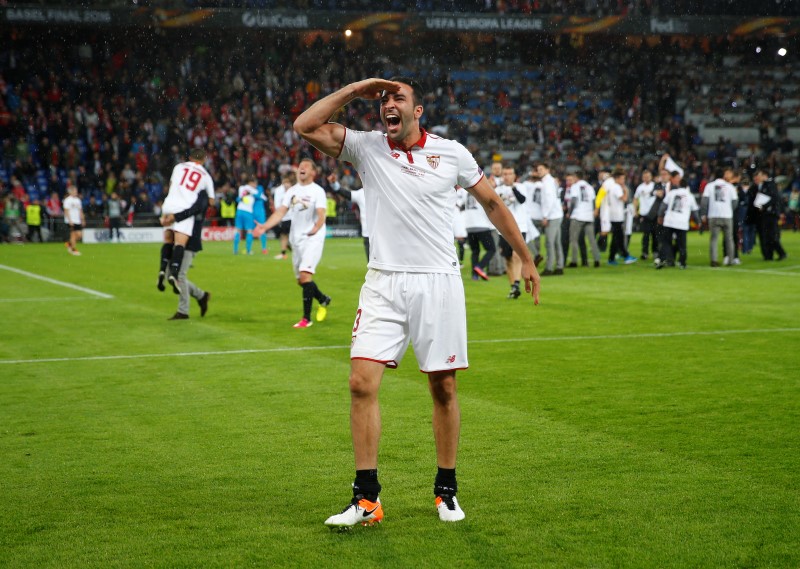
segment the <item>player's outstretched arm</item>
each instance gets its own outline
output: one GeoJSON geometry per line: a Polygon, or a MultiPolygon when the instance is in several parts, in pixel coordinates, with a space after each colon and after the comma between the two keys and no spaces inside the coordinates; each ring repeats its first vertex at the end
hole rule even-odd
{"type": "Polygon", "coordinates": [[[382,92],[386,91],[394,93],[398,91],[400,87],[398,83],[378,78],[371,78],[350,84],[316,102],[297,117],[294,123],[294,129],[300,136],[322,152],[332,157],[337,158],[341,150],[345,135],[345,129],[341,124],[328,122],[337,110],[358,98],[373,100],[380,99],[382,92]]]}
{"type": "Polygon", "coordinates": [[[532,295],[535,304],[539,305],[540,283],[540,277],[524,239],[512,214],[497,194],[486,177],[482,177],[478,184],[466,190],[472,194],[485,210],[492,224],[496,227],[518,255],[522,261],[522,267],[521,276],[525,283],[525,291],[532,295]]]}
{"type": "Polygon", "coordinates": [[[276,209],[264,223],[257,223],[252,235],[257,238],[259,237],[277,225],[283,218],[286,214],[288,210],[287,206],[282,205],[276,209]]]}

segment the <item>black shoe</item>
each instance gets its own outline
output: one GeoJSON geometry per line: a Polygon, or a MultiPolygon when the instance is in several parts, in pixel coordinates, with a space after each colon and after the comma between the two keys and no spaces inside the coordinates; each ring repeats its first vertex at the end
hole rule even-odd
{"type": "Polygon", "coordinates": [[[178,287],[178,282],[177,277],[171,274],[170,274],[167,280],[172,287],[174,294],[179,295],[180,291],[178,287]]]}
{"type": "Polygon", "coordinates": [[[326,296],[320,303],[319,301],[320,306],[326,307],[330,305],[332,299],[331,298],[331,297],[326,296]]]}
{"type": "Polygon", "coordinates": [[[711,261],[710,266],[716,268],[716,267],[720,267],[720,263],[716,261],[711,261]]]}
{"type": "Polygon", "coordinates": [[[648,259],[648,255],[645,253],[643,253],[640,257],[641,260],[646,260],[648,259]]]}
{"type": "Polygon", "coordinates": [[[558,268],[554,270],[554,275],[563,275],[564,273],[563,269],[562,268],[558,268]]]}
{"type": "Polygon", "coordinates": [[[579,265],[575,262],[572,262],[567,265],[568,268],[577,268],[578,266],[579,265]]]}
{"type": "Polygon", "coordinates": [[[197,300],[199,306],[201,311],[200,314],[201,317],[204,317],[208,309],[208,302],[210,298],[210,293],[206,292],[203,297],[197,300]]]}
{"type": "Polygon", "coordinates": [[[598,261],[594,261],[594,268],[599,268],[600,266],[600,262],[598,261]]]}
{"type": "Polygon", "coordinates": [[[513,286],[507,296],[508,299],[517,299],[521,296],[521,292],[519,288],[513,286]]]}
{"type": "Polygon", "coordinates": [[[781,261],[787,258],[787,254],[783,253],[785,254],[780,255],[777,260],[780,261],[781,261]]]}
{"type": "Polygon", "coordinates": [[[182,320],[189,319],[189,316],[185,314],[178,312],[177,312],[171,317],[167,319],[170,320],[182,320]]]}
{"type": "Polygon", "coordinates": [[[534,262],[537,268],[540,264],[543,261],[544,257],[538,254],[537,254],[534,259],[534,262]]]}
{"type": "Polygon", "coordinates": [[[165,290],[164,280],[166,275],[164,271],[160,271],[158,275],[157,285],[157,289],[162,292],[166,291],[165,290]]]}
{"type": "Polygon", "coordinates": [[[554,271],[550,270],[545,270],[542,274],[541,272],[541,276],[552,276],[555,274],[554,271]]]}

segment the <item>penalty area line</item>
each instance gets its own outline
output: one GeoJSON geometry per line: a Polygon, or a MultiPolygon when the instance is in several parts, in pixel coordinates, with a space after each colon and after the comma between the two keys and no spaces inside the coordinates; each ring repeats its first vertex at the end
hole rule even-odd
{"type": "MultiPolygon", "coordinates": [[[[152,358],[186,357],[278,353],[284,352],[317,351],[349,349],[349,345],[282,347],[276,348],[227,350],[192,352],[90,356],[9,360],[0,360],[0,365],[95,361],[124,360],[152,358]]],[[[498,339],[472,340],[467,343],[472,344],[511,343],[522,342],[555,342],[564,341],[625,339],[681,337],[692,336],[719,336],[741,334],[776,333],[791,333],[800,332],[800,328],[773,328],[769,329],[754,329],[707,331],[696,331],[653,333],[568,336],[512,338],[498,339]]]]}
{"type": "Polygon", "coordinates": [[[33,273],[5,265],[0,264],[0,269],[6,270],[15,273],[31,278],[43,281],[52,284],[80,291],[100,298],[109,299],[115,298],[111,295],[80,286],[33,273]]]}

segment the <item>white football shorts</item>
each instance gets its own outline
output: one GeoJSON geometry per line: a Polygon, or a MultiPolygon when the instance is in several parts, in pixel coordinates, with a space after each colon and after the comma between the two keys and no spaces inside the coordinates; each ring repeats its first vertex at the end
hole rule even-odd
{"type": "Polygon", "coordinates": [[[465,294],[461,275],[430,273],[414,273],[392,272],[369,269],[362,287],[352,333],[351,359],[363,359],[383,363],[390,368],[397,368],[411,342],[420,370],[425,373],[468,368],[465,294]]]}
{"type": "Polygon", "coordinates": [[[181,233],[190,236],[192,235],[194,226],[194,217],[192,216],[179,222],[174,223],[166,228],[172,230],[175,232],[181,233]]]}
{"type": "Polygon", "coordinates": [[[302,239],[292,243],[292,256],[294,273],[296,278],[299,278],[300,272],[306,272],[314,274],[317,266],[321,259],[324,247],[325,237],[325,229],[323,226],[318,233],[311,237],[302,239]]]}

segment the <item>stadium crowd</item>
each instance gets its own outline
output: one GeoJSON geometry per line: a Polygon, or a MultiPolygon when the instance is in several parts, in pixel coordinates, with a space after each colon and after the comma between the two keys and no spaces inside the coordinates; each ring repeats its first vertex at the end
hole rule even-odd
{"type": "MultiPolygon", "coordinates": [[[[343,187],[355,189],[360,183],[352,170],[318,154],[294,133],[291,122],[309,104],[345,83],[366,76],[414,75],[430,88],[425,103],[425,128],[462,141],[488,164],[497,153],[514,162],[519,173],[527,173],[536,160],[546,160],[560,179],[571,168],[580,168],[589,182],[598,186],[598,172],[618,166],[625,169],[630,185],[638,181],[644,167],[656,172],[659,155],[667,151],[685,166],[688,186],[697,195],[718,169],[727,166],[740,170],[765,166],[788,193],[799,184],[796,151],[787,134],[800,109],[794,95],[800,83],[797,72],[780,60],[762,64],[753,60],[752,45],[721,40],[627,44],[599,40],[580,45],[566,37],[534,36],[504,36],[463,44],[460,36],[437,36],[434,48],[397,35],[389,41],[405,53],[403,61],[390,61],[366,36],[360,45],[331,34],[236,34],[218,32],[141,36],[141,31],[127,34],[51,32],[45,35],[35,29],[4,30],[0,58],[0,191],[4,236],[22,232],[25,208],[38,200],[45,225],[60,218],[59,202],[71,182],[80,190],[88,222],[100,225],[108,214],[108,201],[117,198],[127,223],[153,223],[165,193],[165,178],[191,147],[204,146],[209,154],[207,165],[221,194],[234,190],[248,173],[255,173],[264,188],[274,188],[302,157],[312,156],[322,164],[323,176],[335,172],[343,187]],[[739,100],[748,114],[741,120],[762,126],[760,145],[736,144],[728,140],[704,141],[692,120],[737,122],[717,108],[739,100]],[[736,66],[726,66],[722,57],[735,58],[736,66]]],[[[360,101],[348,106],[339,120],[354,128],[371,129],[379,123],[376,106],[360,101]]],[[[340,212],[348,205],[337,195],[340,212]]]]}
{"type": "MultiPolygon", "coordinates": [[[[134,6],[148,6],[173,9],[188,8],[273,9],[381,12],[439,12],[584,15],[600,17],[614,15],[669,16],[712,16],[717,15],[764,16],[763,6],[744,0],[404,0],[163,0],[156,2],[149,0],[85,0],[76,4],[88,8],[122,8],[134,6]]],[[[776,0],[769,9],[772,16],[800,16],[800,4],[791,0],[776,0]]],[[[30,0],[26,3],[64,7],[64,0],[30,0]]],[[[9,5],[8,0],[0,0],[0,7],[9,5]]]]}

